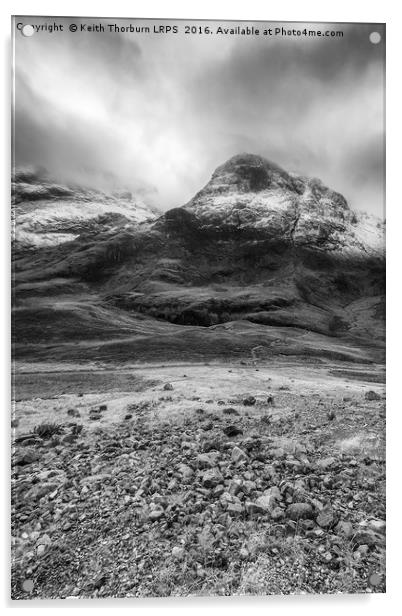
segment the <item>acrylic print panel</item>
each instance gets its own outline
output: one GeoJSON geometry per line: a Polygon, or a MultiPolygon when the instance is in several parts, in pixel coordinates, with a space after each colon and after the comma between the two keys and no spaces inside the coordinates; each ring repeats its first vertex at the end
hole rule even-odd
{"type": "Polygon", "coordinates": [[[384,212],[384,24],[235,22],[41,17],[14,17],[13,22],[13,354],[14,378],[12,431],[12,598],[22,599],[345,593],[381,593],[385,591],[384,212]]]}

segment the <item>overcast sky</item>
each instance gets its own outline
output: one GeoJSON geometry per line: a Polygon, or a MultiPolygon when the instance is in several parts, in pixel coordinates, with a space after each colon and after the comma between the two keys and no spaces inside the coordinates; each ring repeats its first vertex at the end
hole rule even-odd
{"type": "MultiPolygon", "coordinates": [[[[352,207],[382,216],[384,208],[384,31],[381,25],[280,24],[287,28],[344,30],[343,38],[242,37],[238,36],[129,34],[68,32],[69,23],[101,23],[94,19],[55,19],[56,23],[64,23],[65,32],[49,34],[45,32],[24,37],[17,32],[15,43],[15,156],[17,165],[45,166],[58,180],[72,179],[105,188],[116,187],[147,190],[149,199],[162,209],[183,205],[208,181],[214,169],[234,154],[245,152],[260,154],[291,171],[320,178],[329,186],[343,193],[352,207]],[[369,41],[369,34],[374,30],[382,34],[382,41],[376,46],[369,41]]],[[[152,26],[163,21],[109,20],[101,22],[152,26]]],[[[34,24],[53,23],[53,19],[31,17],[17,21],[34,24]]],[[[279,24],[253,24],[261,29],[279,24]]],[[[237,22],[222,26],[254,25],[237,22]]]]}

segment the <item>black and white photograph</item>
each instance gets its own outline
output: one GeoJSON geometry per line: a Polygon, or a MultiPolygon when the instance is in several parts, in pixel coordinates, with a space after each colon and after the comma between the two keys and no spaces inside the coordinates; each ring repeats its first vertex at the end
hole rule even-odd
{"type": "Polygon", "coordinates": [[[11,21],[12,67],[12,324],[11,505],[11,599],[18,600],[361,594],[386,593],[385,340],[385,24],[38,16],[16,16],[11,21]]]}

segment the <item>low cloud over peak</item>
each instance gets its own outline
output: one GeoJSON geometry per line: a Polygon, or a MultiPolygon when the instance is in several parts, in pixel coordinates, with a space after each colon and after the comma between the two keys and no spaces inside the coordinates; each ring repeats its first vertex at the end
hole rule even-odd
{"type": "MultiPolygon", "coordinates": [[[[325,29],[344,30],[343,38],[292,38],[206,36],[135,34],[65,32],[51,35],[39,32],[29,39],[16,34],[15,61],[15,164],[44,166],[57,177],[101,184],[111,182],[132,190],[146,190],[152,203],[164,209],[184,204],[208,181],[214,169],[235,154],[246,151],[262,155],[290,171],[320,177],[326,184],[343,193],[352,207],[383,215],[384,167],[384,47],[369,42],[372,25],[325,24],[325,29]]],[[[30,23],[47,21],[42,18],[29,18],[30,23]]],[[[384,36],[383,25],[374,27],[384,36]]],[[[305,24],[318,30],[321,24],[305,24]]]]}

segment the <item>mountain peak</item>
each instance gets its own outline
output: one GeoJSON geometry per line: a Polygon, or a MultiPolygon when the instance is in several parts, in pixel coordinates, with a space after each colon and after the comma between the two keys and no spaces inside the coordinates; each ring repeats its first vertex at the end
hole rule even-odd
{"type": "Polygon", "coordinates": [[[277,164],[260,155],[246,152],[242,152],[231,157],[224,163],[218,167],[216,171],[224,169],[236,169],[244,167],[258,167],[271,168],[280,171],[285,172],[277,164]]]}
{"type": "Polygon", "coordinates": [[[291,174],[262,156],[248,153],[241,153],[231,158],[215,169],[209,182],[183,209],[193,215],[196,227],[216,235],[242,234],[257,239],[288,243],[294,246],[300,246],[327,251],[378,253],[382,248],[382,226],[378,220],[353,212],[342,195],[328,187],[316,178],[291,174]]]}
{"type": "Polygon", "coordinates": [[[319,204],[329,206],[333,214],[335,209],[342,214],[350,208],[343,196],[324,185],[320,180],[289,173],[278,165],[258,154],[241,153],[232,157],[215,169],[209,182],[194,197],[185,207],[193,210],[203,206],[220,205],[224,201],[227,205],[236,206],[241,202],[255,205],[263,200],[266,207],[275,207],[279,198],[280,202],[297,203],[301,207],[313,209],[319,204]]]}
{"type": "Polygon", "coordinates": [[[242,153],[232,157],[217,168],[213,174],[210,182],[211,188],[215,189],[219,187],[220,192],[235,188],[241,192],[259,192],[271,188],[279,187],[283,188],[294,189],[294,182],[291,176],[284,170],[276,164],[261,156],[256,154],[246,153],[242,153]]]}

